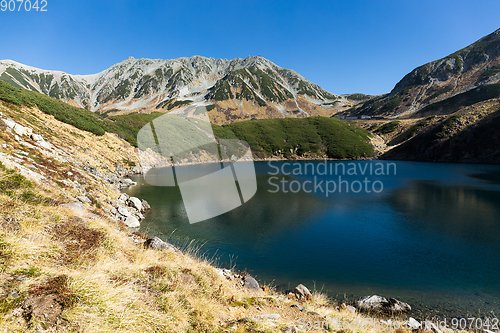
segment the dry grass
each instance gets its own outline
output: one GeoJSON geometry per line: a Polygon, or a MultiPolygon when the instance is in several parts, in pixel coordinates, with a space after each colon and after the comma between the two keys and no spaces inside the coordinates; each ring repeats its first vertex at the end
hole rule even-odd
{"type": "MultiPolygon", "coordinates": [[[[0,332],[42,332],[46,324],[43,319],[25,318],[22,305],[28,298],[43,295],[55,295],[63,308],[53,330],[61,332],[280,332],[286,327],[297,325],[301,318],[307,321],[325,320],[325,316],[351,321],[364,317],[345,310],[337,310],[322,293],[314,292],[312,302],[304,305],[311,312],[304,312],[292,307],[293,302],[274,292],[253,292],[242,288],[238,281],[225,279],[218,274],[211,262],[197,255],[198,247],[188,243],[183,255],[170,251],[157,251],[144,248],[129,239],[146,236],[130,233],[117,223],[108,219],[98,206],[86,204],[87,209],[102,217],[95,219],[74,216],[75,212],[56,206],[60,202],[67,202],[84,190],[106,207],[118,197],[118,192],[102,180],[83,171],[78,165],[86,161],[104,171],[111,168],[117,161],[137,160],[135,152],[128,144],[112,135],[97,137],[58,122],[37,110],[24,109],[18,110],[0,106],[5,115],[31,126],[46,139],[68,153],[66,162],[30,150],[30,158],[38,164],[41,172],[52,176],[42,183],[19,178],[16,172],[0,167],[0,184],[4,184],[4,192],[0,191],[0,332]],[[239,321],[244,317],[280,313],[280,319],[239,321]],[[82,187],[59,185],[57,179],[88,184],[82,187]],[[22,195],[26,189],[47,200],[30,200],[22,195]],[[45,173],[45,168],[53,171],[45,173]]],[[[2,151],[9,154],[23,147],[6,132],[0,130],[0,141],[15,148],[2,151]]],[[[374,326],[356,330],[361,333],[378,332],[374,326]]]]}

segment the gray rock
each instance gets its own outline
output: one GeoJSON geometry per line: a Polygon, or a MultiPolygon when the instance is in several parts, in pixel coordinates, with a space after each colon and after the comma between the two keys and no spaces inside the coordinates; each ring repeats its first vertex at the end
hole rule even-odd
{"type": "Polygon", "coordinates": [[[296,308],[300,310],[301,311],[307,311],[307,309],[300,305],[294,304],[293,305],[292,303],[291,308],[296,308]]]}
{"type": "Polygon", "coordinates": [[[312,295],[308,289],[304,285],[300,284],[288,294],[289,298],[293,298],[294,296],[297,300],[301,301],[305,301],[307,302],[312,300],[312,295]]]}
{"type": "Polygon", "coordinates": [[[411,317],[410,317],[407,323],[407,327],[411,328],[412,329],[418,329],[423,325],[415,319],[411,317]]]}
{"type": "Polygon", "coordinates": [[[411,311],[411,307],[409,304],[396,300],[398,299],[390,298],[387,299],[383,297],[375,295],[367,296],[362,298],[356,302],[356,308],[361,311],[373,312],[389,314],[399,313],[403,313],[411,311]]]}
{"type": "MultiPolygon", "coordinates": [[[[90,219],[96,220],[100,219],[100,216],[93,213],[88,213],[84,216],[87,218],[91,218],[90,219]]],[[[104,208],[103,210],[105,210],[104,208]]]]}
{"type": "Polygon", "coordinates": [[[155,236],[146,240],[144,243],[144,247],[156,250],[172,250],[176,252],[180,252],[176,247],[166,242],[155,236]]]}
{"type": "Polygon", "coordinates": [[[140,221],[144,220],[145,217],[140,213],[134,213],[133,216],[134,216],[140,221]]]}
{"type": "Polygon", "coordinates": [[[122,215],[123,216],[128,217],[132,215],[128,210],[126,207],[122,206],[118,206],[117,209],[118,213],[122,215]]]}
{"type": "Polygon", "coordinates": [[[291,327],[287,327],[283,329],[284,331],[284,333],[298,333],[299,331],[299,329],[295,326],[289,326],[291,327]]]}
{"type": "Polygon", "coordinates": [[[92,203],[90,199],[88,197],[84,196],[78,196],[76,197],[80,202],[84,203],[88,203],[90,204],[92,203]]]}
{"type": "Polygon", "coordinates": [[[276,320],[280,318],[280,315],[278,314],[269,314],[265,315],[258,315],[246,317],[239,319],[238,321],[242,322],[242,321],[261,320],[276,320]]]}
{"type": "Polygon", "coordinates": [[[140,227],[140,224],[138,219],[133,216],[128,216],[124,221],[124,222],[127,226],[131,228],[135,228],[140,227]]]}
{"type": "Polygon", "coordinates": [[[129,197],[127,202],[129,205],[130,206],[136,208],[138,212],[141,212],[142,210],[142,205],[141,200],[135,197],[129,197]]]}
{"type": "Polygon", "coordinates": [[[259,291],[259,285],[257,281],[251,276],[250,275],[246,275],[243,279],[243,286],[248,289],[255,291],[259,291]]]}
{"type": "Polygon", "coordinates": [[[145,200],[141,200],[142,207],[142,211],[140,212],[144,213],[150,210],[151,208],[151,207],[147,201],[145,200]]]}
{"type": "Polygon", "coordinates": [[[85,206],[80,202],[71,202],[73,203],[69,203],[61,204],[60,207],[63,207],[68,208],[76,212],[83,214],[85,211],[85,206]]]}
{"type": "Polygon", "coordinates": [[[129,195],[125,193],[121,193],[119,197],[118,196],[118,200],[122,200],[121,201],[125,202],[129,199],[129,195]]]}

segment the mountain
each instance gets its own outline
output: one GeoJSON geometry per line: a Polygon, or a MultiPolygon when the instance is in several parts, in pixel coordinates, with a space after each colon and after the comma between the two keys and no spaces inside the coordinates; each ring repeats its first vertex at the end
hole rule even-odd
{"type": "Polygon", "coordinates": [[[70,104],[103,114],[148,113],[155,111],[166,112],[187,104],[202,105],[209,106],[209,115],[214,123],[222,124],[244,119],[263,118],[303,117],[318,115],[328,116],[357,102],[356,98],[335,95],[307,80],[295,71],[281,68],[265,58],[258,56],[228,60],[194,56],[189,58],[181,58],[169,60],[135,59],[131,57],[99,73],[92,75],[73,75],[58,71],[43,70],[28,66],[9,60],[0,61],[0,79],[15,86],[39,92],[52,97],[60,99],[70,104]]]}
{"type": "MultiPolygon", "coordinates": [[[[370,100],[357,108],[350,110],[352,114],[360,114],[402,118],[409,117],[419,117],[418,112],[429,106],[480,87],[500,82],[500,28],[494,32],[482,38],[476,42],[446,57],[426,64],[416,68],[405,76],[398,82],[390,93],[370,100]]],[[[440,112],[436,109],[435,114],[440,112]]]]}

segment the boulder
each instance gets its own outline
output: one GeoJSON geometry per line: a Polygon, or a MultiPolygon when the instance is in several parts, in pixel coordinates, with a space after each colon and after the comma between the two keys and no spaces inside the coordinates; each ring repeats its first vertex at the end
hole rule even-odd
{"type": "Polygon", "coordinates": [[[312,300],[312,295],[308,289],[304,285],[300,284],[297,287],[288,294],[288,298],[295,298],[299,301],[303,301],[308,302],[312,300]]]}
{"type": "Polygon", "coordinates": [[[172,250],[176,252],[180,252],[176,247],[166,242],[155,236],[146,240],[144,243],[144,247],[156,250],[172,250]]]}
{"type": "Polygon", "coordinates": [[[127,226],[131,228],[135,228],[140,227],[140,225],[139,221],[136,217],[132,216],[128,216],[124,221],[124,222],[127,226]]]}
{"type": "Polygon", "coordinates": [[[136,208],[138,212],[141,212],[142,210],[142,205],[141,200],[135,197],[129,197],[127,202],[129,206],[136,208]]]}
{"type": "Polygon", "coordinates": [[[133,215],[128,211],[128,209],[126,207],[122,206],[118,206],[117,209],[118,213],[125,217],[128,217],[133,215]]]}
{"type": "Polygon", "coordinates": [[[411,307],[409,304],[405,303],[393,298],[386,298],[375,295],[367,296],[362,298],[356,302],[356,308],[361,311],[381,313],[388,314],[403,313],[411,311],[411,307]]]}
{"type": "Polygon", "coordinates": [[[250,275],[246,275],[243,279],[243,286],[248,289],[255,291],[259,291],[259,285],[257,281],[251,276],[250,275]]]}
{"type": "Polygon", "coordinates": [[[151,207],[147,201],[145,200],[141,200],[142,207],[142,211],[140,212],[144,213],[150,210],[151,208],[151,207]]]}

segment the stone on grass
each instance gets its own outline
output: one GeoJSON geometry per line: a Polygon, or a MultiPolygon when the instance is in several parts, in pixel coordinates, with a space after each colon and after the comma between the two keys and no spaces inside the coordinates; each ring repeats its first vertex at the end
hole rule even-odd
{"type": "Polygon", "coordinates": [[[411,307],[409,304],[405,303],[393,298],[387,298],[375,295],[370,296],[366,296],[357,301],[356,304],[357,309],[362,311],[389,314],[396,314],[403,313],[411,311],[411,307]]]}
{"type": "Polygon", "coordinates": [[[136,217],[132,216],[128,216],[124,221],[124,222],[127,226],[131,228],[135,228],[140,227],[140,225],[139,221],[136,217]]]}

